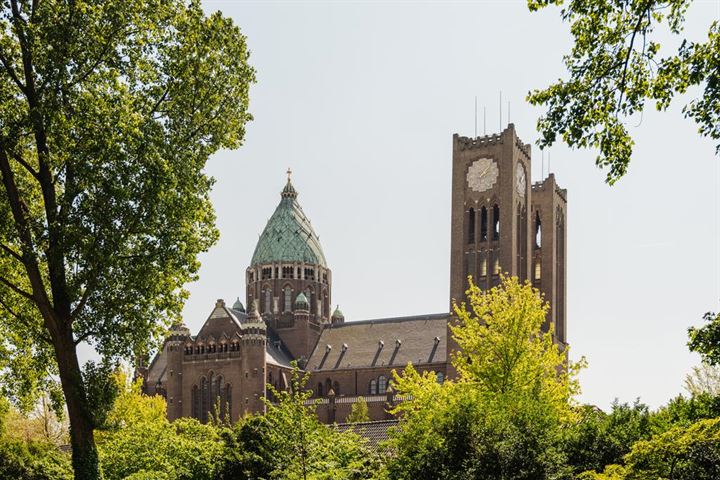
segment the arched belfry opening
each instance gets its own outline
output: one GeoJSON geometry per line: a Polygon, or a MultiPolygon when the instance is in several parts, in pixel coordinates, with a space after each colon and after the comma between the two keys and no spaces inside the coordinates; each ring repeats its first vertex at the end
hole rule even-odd
{"type": "Polygon", "coordinates": [[[500,240],[500,209],[498,205],[494,203],[493,210],[493,240],[500,240]]]}
{"type": "Polygon", "coordinates": [[[480,213],[480,241],[487,241],[488,225],[488,212],[486,207],[482,205],[480,213]]]}
{"type": "Polygon", "coordinates": [[[475,243],[475,231],[476,217],[474,208],[471,207],[468,212],[468,243],[471,244],[475,243]]]}

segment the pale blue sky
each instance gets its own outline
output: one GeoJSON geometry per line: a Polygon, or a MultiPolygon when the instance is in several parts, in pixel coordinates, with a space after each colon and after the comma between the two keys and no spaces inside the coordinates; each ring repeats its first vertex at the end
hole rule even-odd
{"type": "MultiPolygon", "coordinates": [[[[449,298],[451,134],[473,135],[475,95],[480,107],[479,129],[482,134],[482,106],[487,106],[487,133],[499,130],[498,95],[501,89],[512,120],[524,142],[536,141],[535,122],[541,111],[523,103],[526,93],[564,75],[560,58],[570,47],[570,36],[556,9],[530,15],[524,1],[432,3],[387,2],[250,2],[205,0],[207,11],[219,9],[234,19],[247,36],[259,82],[251,89],[251,110],[255,119],[248,127],[245,145],[238,151],[218,153],[210,162],[207,171],[217,179],[213,195],[222,240],[203,258],[199,281],[189,286],[191,296],[185,308],[185,321],[195,333],[209,314],[216,298],[244,298],[244,275],[260,233],[277,204],[287,168],[292,167],[300,203],[314,224],[333,274],[333,301],[340,304],[348,320],[448,311],[449,298]]],[[[582,374],[583,401],[606,408],[615,397],[628,402],[638,397],[656,407],[681,391],[684,376],[699,359],[686,349],[686,327],[699,324],[704,311],[720,309],[720,164],[711,141],[698,137],[695,125],[683,119],[678,106],[665,115],[652,111],[630,122],[637,144],[628,176],[612,188],[603,183],[605,174],[594,167],[594,152],[571,151],[560,145],[550,150],[550,169],[568,192],[568,332],[573,357],[586,356],[590,367],[582,374]]],[[[720,18],[720,1],[697,1],[689,13],[688,36],[701,39],[711,21],[720,18]]],[[[540,179],[540,153],[534,148],[533,182],[540,179]]],[[[503,124],[509,114],[504,103],[503,124]]]]}

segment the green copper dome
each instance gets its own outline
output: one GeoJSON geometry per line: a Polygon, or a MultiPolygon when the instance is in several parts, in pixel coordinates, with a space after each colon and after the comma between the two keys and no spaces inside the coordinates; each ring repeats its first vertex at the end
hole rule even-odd
{"type": "Polygon", "coordinates": [[[266,264],[278,262],[302,262],[326,267],[326,262],[318,237],[297,201],[297,193],[288,177],[288,181],[282,192],[280,202],[261,235],[252,258],[251,265],[266,264]]]}

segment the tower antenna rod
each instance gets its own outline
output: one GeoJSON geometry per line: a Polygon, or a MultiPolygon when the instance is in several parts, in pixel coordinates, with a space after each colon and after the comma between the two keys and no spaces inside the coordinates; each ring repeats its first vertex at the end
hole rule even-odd
{"type": "Polygon", "coordinates": [[[477,119],[478,121],[477,114],[477,96],[475,96],[474,109],[475,115],[474,117],[475,121],[475,125],[474,136],[477,137],[477,119]]]}
{"type": "Polygon", "coordinates": [[[483,134],[486,135],[486,108],[484,105],[483,110],[483,134]]]}
{"type": "Polygon", "coordinates": [[[507,119],[508,125],[510,122],[510,103],[512,102],[508,101],[508,108],[507,119]]]}
{"type": "Polygon", "coordinates": [[[502,117],[502,92],[500,89],[499,96],[499,124],[500,130],[502,133],[502,124],[503,126],[502,117]]]}
{"type": "Polygon", "coordinates": [[[541,174],[541,181],[544,180],[545,176],[544,166],[545,162],[544,155],[544,149],[541,149],[541,157],[542,161],[541,174]]]}

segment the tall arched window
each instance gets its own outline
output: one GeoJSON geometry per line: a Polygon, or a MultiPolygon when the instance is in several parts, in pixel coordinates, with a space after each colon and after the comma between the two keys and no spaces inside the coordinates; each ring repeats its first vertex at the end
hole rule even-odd
{"type": "Polygon", "coordinates": [[[226,416],[226,401],[224,388],[224,379],[222,375],[218,375],[217,380],[217,391],[216,393],[219,405],[219,409],[220,419],[224,420],[226,416]]]}
{"type": "Polygon", "coordinates": [[[201,386],[199,394],[200,398],[200,407],[199,418],[198,418],[201,422],[206,423],[207,421],[208,401],[207,403],[208,395],[208,381],[204,376],[201,380],[201,386]]]}
{"type": "Polygon", "coordinates": [[[481,209],[480,220],[480,237],[481,241],[487,241],[488,219],[488,214],[487,209],[484,205],[481,209]]]}
{"type": "Polygon", "coordinates": [[[372,395],[376,395],[377,393],[377,383],[375,379],[373,379],[370,381],[369,388],[369,394],[372,395]]]}
{"type": "Polygon", "coordinates": [[[269,287],[266,287],[265,292],[264,312],[262,313],[270,313],[271,311],[272,295],[269,287]]]}
{"type": "Polygon", "coordinates": [[[500,232],[500,211],[499,207],[496,203],[493,207],[493,240],[499,240],[500,232]]]}
{"type": "Polygon", "coordinates": [[[332,383],[330,379],[328,378],[326,381],[325,386],[326,384],[326,391],[328,395],[329,393],[332,388],[332,383]]]}
{"type": "Polygon", "coordinates": [[[479,269],[479,277],[483,277],[487,276],[487,254],[483,252],[481,255],[479,269]]]}
{"type": "Polygon", "coordinates": [[[534,246],[536,250],[537,249],[541,247],[542,243],[542,227],[539,212],[536,212],[535,225],[535,242],[534,246]]]}
{"type": "Polygon", "coordinates": [[[470,208],[468,214],[468,243],[473,244],[475,241],[475,212],[474,208],[470,208]]]}
{"type": "Polygon", "coordinates": [[[517,275],[522,282],[528,278],[527,265],[527,245],[528,241],[527,236],[527,226],[526,211],[524,206],[518,203],[516,219],[517,229],[516,233],[517,241],[517,250],[516,254],[517,270],[517,275]]]}
{"type": "Polygon", "coordinates": [[[384,375],[380,375],[378,379],[378,394],[382,394],[386,393],[387,385],[387,380],[385,376],[384,375]]]}
{"type": "Polygon", "coordinates": [[[322,397],[323,395],[323,386],[322,382],[319,382],[317,388],[317,395],[318,397],[322,397]]]}
{"type": "Polygon", "coordinates": [[[534,276],[534,280],[540,280],[542,274],[541,269],[542,269],[541,265],[541,261],[542,260],[538,259],[535,261],[534,276]]]}
{"type": "Polygon", "coordinates": [[[339,396],[340,394],[340,386],[338,381],[334,381],[333,384],[333,389],[336,396],[339,396]]]}
{"type": "Polygon", "coordinates": [[[286,286],[284,289],[284,311],[289,313],[292,309],[292,292],[290,286],[286,286]]]}
{"type": "Polygon", "coordinates": [[[313,298],[312,289],[308,286],[305,290],[305,295],[307,299],[308,303],[309,311],[312,312],[313,304],[313,298]]]}
{"type": "Polygon", "coordinates": [[[231,384],[226,384],[225,389],[225,400],[227,411],[227,415],[232,421],[232,389],[231,384]]]}
{"type": "Polygon", "coordinates": [[[201,416],[200,411],[200,397],[197,385],[193,385],[191,396],[192,406],[192,417],[199,420],[201,416]]]}

